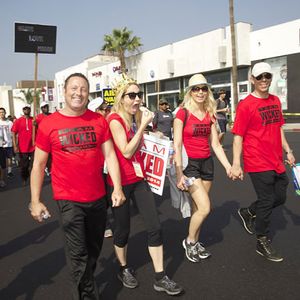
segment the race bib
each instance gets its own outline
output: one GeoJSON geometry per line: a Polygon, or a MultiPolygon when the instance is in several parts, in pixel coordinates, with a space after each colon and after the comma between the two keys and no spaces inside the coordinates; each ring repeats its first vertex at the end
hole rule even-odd
{"type": "Polygon", "coordinates": [[[143,178],[144,177],[143,174],[142,169],[140,163],[136,162],[132,162],[136,176],[143,178]]]}

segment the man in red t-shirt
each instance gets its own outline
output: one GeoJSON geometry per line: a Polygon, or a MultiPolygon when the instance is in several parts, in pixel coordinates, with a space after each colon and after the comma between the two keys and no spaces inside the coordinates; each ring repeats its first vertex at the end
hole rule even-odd
{"type": "Polygon", "coordinates": [[[91,111],[86,108],[89,92],[89,84],[87,78],[82,73],[73,73],[65,80],[65,108],[50,115],[40,123],[37,134],[35,156],[31,177],[31,214],[34,219],[41,222],[45,216],[50,216],[49,211],[40,199],[45,167],[49,154],[52,154],[52,180],[53,196],[57,204],[65,240],[65,252],[71,275],[71,284],[73,299],[99,299],[98,291],[94,278],[94,272],[96,268],[96,263],[101,250],[106,222],[106,211],[105,190],[103,176],[103,162],[105,158],[108,170],[113,181],[114,190],[111,197],[113,207],[121,205],[125,200],[122,190],[118,160],[115,154],[108,125],[105,119],[100,115],[91,111]]]}
{"type": "Polygon", "coordinates": [[[254,86],[254,91],[238,104],[234,126],[232,130],[234,135],[233,148],[233,162],[232,173],[235,178],[243,179],[243,172],[241,168],[240,157],[243,151],[244,171],[249,173],[253,185],[258,199],[247,208],[240,208],[238,211],[240,217],[247,232],[251,234],[256,233],[257,239],[257,245],[256,252],[271,261],[280,262],[283,258],[272,246],[268,236],[269,232],[269,227],[271,214],[274,208],[282,204],[286,201],[286,194],[288,181],[283,160],[282,149],[283,148],[287,156],[286,162],[293,166],[295,159],[286,139],[282,126],[284,123],[279,97],[269,94],[269,89],[272,79],[271,66],[263,61],[254,65],[251,74],[251,82],[254,86]]]}
{"type": "Polygon", "coordinates": [[[22,182],[25,186],[30,174],[30,172],[32,167],[34,148],[32,140],[33,124],[33,119],[30,115],[31,111],[31,106],[27,103],[23,108],[23,116],[18,119],[14,122],[11,130],[12,132],[12,137],[14,152],[19,153],[20,159],[20,163],[22,182]]]}

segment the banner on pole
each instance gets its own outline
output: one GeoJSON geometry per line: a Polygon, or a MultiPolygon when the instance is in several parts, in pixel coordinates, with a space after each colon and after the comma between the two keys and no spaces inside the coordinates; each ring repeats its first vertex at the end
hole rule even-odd
{"type": "Polygon", "coordinates": [[[169,140],[161,139],[155,136],[144,134],[144,140],[143,145],[141,149],[142,157],[144,162],[144,166],[146,175],[146,179],[149,184],[152,192],[162,196],[164,185],[167,165],[169,152],[170,142],[169,140]]]}
{"type": "Polygon", "coordinates": [[[19,23],[15,23],[15,52],[35,53],[54,54],[56,53],[56,39],[57,27],[53,26],[34,24],[19,23]]]}

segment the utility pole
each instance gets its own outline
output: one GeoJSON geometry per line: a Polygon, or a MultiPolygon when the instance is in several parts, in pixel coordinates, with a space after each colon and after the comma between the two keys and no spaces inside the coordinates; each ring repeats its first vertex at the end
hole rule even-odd
{"type": "Polygon", "coordinates": [[[238,98],[237,77],[237,69],[236,48],[235,28],[234,17],[234,5],[233,0],[229,0],[229,4],[230,22],[231,38],[232,58],[232,89],[233,93],[232,97],[233,103],[233,111],[232,109],[233,117],[233,121],[235,117],[235,113],[238,102],[238,98]]]}

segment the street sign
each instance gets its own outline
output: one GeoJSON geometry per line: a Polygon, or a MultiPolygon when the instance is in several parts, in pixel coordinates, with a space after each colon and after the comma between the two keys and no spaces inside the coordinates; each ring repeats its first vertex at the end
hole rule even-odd
{"type": "Polygon", "coordinates": [[[15,23],[15,52],[35,53],[56,54],[56,37],[57,27],[55,26],[41,25],[35,24],[15,23]]]}

